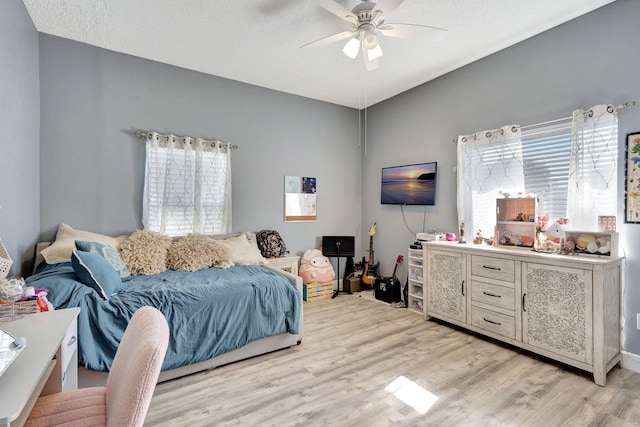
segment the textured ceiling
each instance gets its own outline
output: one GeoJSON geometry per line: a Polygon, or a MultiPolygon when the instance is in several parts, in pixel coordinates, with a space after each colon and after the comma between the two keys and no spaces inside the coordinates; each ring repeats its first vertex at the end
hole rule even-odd
{"type": "MultiPolygon", "coordinates": [[[[342,53],[344,41],[319,48],[298,48],[303,45],[328,35],[350,29],[348,23],[321,8],[319,0],[23,0],[38,31],[108,49],[284,92],[360,109],[391,97],[611,2],[605,0],[405,0],[385,21],[433,26],[448,29],[447,37],[441,42],[431,42],[421,36],[408,39],[382,37],[380,41],[384,54],[377,70],[367,72],[360,56],[354,61],[342,53]]],[[[358,0],[336,0],[349,10],[358,4],[358,0]]]]}

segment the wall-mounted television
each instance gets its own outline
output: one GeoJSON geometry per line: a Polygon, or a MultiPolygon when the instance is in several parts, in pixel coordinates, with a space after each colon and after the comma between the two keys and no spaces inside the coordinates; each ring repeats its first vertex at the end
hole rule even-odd
{"type": "Polygon", "coordinates": [[[437,167],[437,162],[425,163],[382,168],[381,191],[381,204],[404,205],[424,205],[431,206],[435,205],[436,197],[437,167]]]}

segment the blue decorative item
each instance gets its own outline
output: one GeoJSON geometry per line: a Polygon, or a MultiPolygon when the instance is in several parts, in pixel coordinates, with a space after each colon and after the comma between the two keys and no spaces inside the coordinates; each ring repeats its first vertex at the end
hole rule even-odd
{"type": "Polygon", "coordinates": [[[126,281],[131,278],[131,274],[125,263],[122,260],[115,248],[109,245],[105,245],[101,243],[89,241],[83,241],[75,240],[75,246],[79,251],[88,252],[100,255],[117,271],[121,280],[126,281]]]}
{"type": "Polygon", "coordinates": [[[71,262],[75,273],[83,284],[93,289],[100,295],[102,299],[107,300],[112,295],[124,289],[124,285],[117,272],[108,261],[99,254],[88,252],[79,251],[74,249],[71,256],[71,262]]]}

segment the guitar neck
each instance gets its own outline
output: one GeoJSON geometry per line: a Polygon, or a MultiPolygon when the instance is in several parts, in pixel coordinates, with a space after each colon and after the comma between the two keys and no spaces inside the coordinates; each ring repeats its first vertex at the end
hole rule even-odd
{"type": "Polygon", "coordinates": [[[394,268],[393,273],[391,277],[396,278],[396,274],[398,266],[402,263],[403,259],[403,258],[400,254],[397,259],[394,268]]]}
{"type": "Polygon", "coordinates": [[[369,253],[369,260],[368,264],[371,265],[375,264],[374,263],[374,259],[373,240],[373,236],[370,236],[369,253]]]}

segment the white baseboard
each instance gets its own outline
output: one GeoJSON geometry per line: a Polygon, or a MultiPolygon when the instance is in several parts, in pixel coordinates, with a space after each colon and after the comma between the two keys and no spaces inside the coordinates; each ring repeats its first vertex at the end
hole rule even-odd
{"type": "Polygon", "coordinates": [[[640,355],[635,354],[624,351],[622,351],[621,366],[626,369],[632,370],[632,371],[640,373],[640,355]]]}

